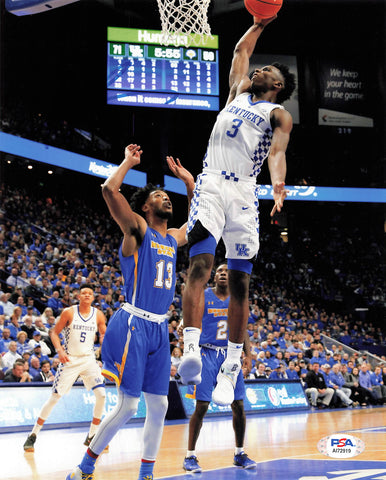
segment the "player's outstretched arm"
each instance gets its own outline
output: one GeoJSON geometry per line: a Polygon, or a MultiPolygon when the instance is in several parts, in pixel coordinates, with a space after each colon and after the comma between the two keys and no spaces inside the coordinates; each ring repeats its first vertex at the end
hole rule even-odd
{"type": "Polygon", "coordinates": [[[249,60],[254,51],[258,39],[262,33],[265,26],[267,25],[276,18],[276,16],[266,19],[261,19],[257,17],[254,17],[254,23],[245,33],[236,44],[234,51],[229,77],[229,95],[227,100],[227,104],[231,102],[237,95],[246,91],[250,88],[250,80],[248,76],[249,68],[249,60]]]}
{"type": "MultiPolygon", "coordinates": [[[[183,167],[179,159],[174,160],[173,156],[167,156],[167,162],[170,169],[175,175],[178,178],[184,182],[186,187],[188,200],[188,212],[189,212],[191,200],[193,197],[193,193],[195,184],[194,179],[192,175],[187,169],[183,167]]],[[[168,230],[168,233],[172,235],[177,241],[178,246],[182,246],[187,243],[186,238],[186,232],[187,222],[178,229],[173,228],[168,230]]]]}
{"type": "Polygon", "coordinates": [[[124,160],[122,162],[102,185],[102,194],[112,216],[119,226],[124,236],[124,240],[122,246],[123,254],[126,256],[132,255],[138,247],[136,238],[138,234],[143,237],[147,227],[146,221],[139,215],[132,210],[127,200],[120,192],[120,188],[127,173],[132,168],[140,163],[142,151],[139,145],[131,144],[126,147],[124,160]]]}
{"type": "Polygon", "coordinates": [[[270,213],[272,217],[276,211],[280,212],[288,192],[285,188],[285,180],[287,167],[286,164],[286,151],[292,127],[292,117],[286,110],[276,109],[272,111],[271,123],[274,128],[270,153],[268,160],[268,164],[273,188],[274,206],[270,213]]]}

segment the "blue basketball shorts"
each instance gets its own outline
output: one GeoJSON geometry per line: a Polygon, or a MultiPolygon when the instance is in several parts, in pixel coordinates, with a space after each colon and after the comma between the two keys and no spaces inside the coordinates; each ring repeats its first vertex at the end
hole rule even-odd
{"type": "Polygon", "coordinates": [[[146,320],[129,313],[121,308],[111,318],[107,327],[102,347],[102,355],[103,365],[102,374],[107,378],[115,382],[118,388],[130,396],[140,397],[141,391],[159,395],[167,395],[169,390],[170,368],[171,363],[168,324],[166,320],[160,324],[146,320]]]}
{"type": "MultiPolygon", "coordinates": [[[[220,368],[226,357],[224,354],[215,350],[202,347],[201,349],[202,365],[202,382],[196,386],[196,391],[195,396],[196,400],[211,402],[212,392],[217,382],[217,378],[220,368]]],[[[241,369],[235,387],[235,400],[242,400],[245,396],[245,386],[242,372],[241,369]]]]}

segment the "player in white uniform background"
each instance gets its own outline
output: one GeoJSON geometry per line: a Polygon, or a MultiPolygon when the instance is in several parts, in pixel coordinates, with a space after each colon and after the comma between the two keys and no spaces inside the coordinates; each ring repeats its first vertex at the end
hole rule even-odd
{"type": "Polygon", "coordinates": [[[80,376],[88,390],[92,389],[96,399],[93,413],[93,417],[85,443],[88,445],[95,434],[102,418],[105,401],[105,389],[100,367],[95,357],[94,350],[95,333],[99,332],[101,345],[106,329],[106,319],[103,312],[92,306],[94,299],[94,291],[93,286],[85,284],[80,287],[79,298],[79,304],[66,308],[62,313],[58,321],[50,333],[53,344],[58,354],[60,362],[53,384],[51,396],[43,406],[36,422],[24,445],[24,451],[34,451],[34,443],[45,421],[60,398],[68,392],[76,380],[80,376]],[[59,335],[62,331],[64,336],[64,343],[62,346],[59,335]]]}
{"type": "Polygon", "coordinates": [[[220,405],[232,404],[234,397],[234,388],[240,368],[240,356],[249,313],[248,305],[249,281],[253,260],[259,249],[258,194],[256,183],[263,161],[267,158],[273,188],[274,206],[270,214],[280,211],[287,193],[285,187],[286,165],[286,151],[292,126],[292,117],[280,104],[290,97],[295,87],[294,77],[285,65],[275,64],[254,70],[248,77],[249,61],[257,41],[266,25],[276,18],[260,19],[254,16],[254,23],[241,38],[235,47],[229,79],[230,90],[226,106],[220,113],[213,128],[204,160],[202,173],[198,176],[189,215],[188,234],[190,265],[183,298],[184,334],[184,355],[178,371],[184,384],[199,384],[201,380],[201,361],[199,347],[200,328],[204,309],[204,289],[212,271],[216,246],[222,236],[225,244],[228,262],[230,297],[228,316],[229,337],[227,355],[218,375],[217,384],[211,399],[220,405]]]}

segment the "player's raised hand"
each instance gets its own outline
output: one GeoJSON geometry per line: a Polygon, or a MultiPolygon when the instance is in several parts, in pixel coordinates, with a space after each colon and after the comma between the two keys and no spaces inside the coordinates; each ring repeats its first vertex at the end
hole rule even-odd
{"type": "Polygon", "coordinates": [[[283,182],[276,182],[273,186],[273,196],[275,204],[270,214],[272,217],[276,212],[280,212],[283,205],[284,200],[288,194],[288,190],[285,189],[285,183],[283,182]]]}
{"type": "Polygon", "coordinates": [[[136,144],[129,144],[125,149],[125,160],[129,162],[130,162],[131,167],[139,164],[141,159],[141,155],[143,152],[140,146],[136,144]]]}
{"type": "Polygon", "coordinates": [[[173,160],[175,159],[171,156],[167,156],[166,158],[169,168],[174,174],[177,178],[181,179],[185,184],[185,185],[189,185],[189,184],[194,186],[194,179],[192,175],[188,170],[183,167],[179,159],[173,160]]]}

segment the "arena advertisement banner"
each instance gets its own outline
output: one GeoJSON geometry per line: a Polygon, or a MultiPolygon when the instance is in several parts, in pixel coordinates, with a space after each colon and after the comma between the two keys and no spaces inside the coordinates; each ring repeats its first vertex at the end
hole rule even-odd
{"type": "MultiPolygon", "coordinates": [[[[294,124],[300,124],[299,113],[298,88],[298,73],[297,60],[295,56],[287,55],[278,55],[274,54],[274,62],[280,63],[288,66],[290,72],[294,74],[295,77],[296,87],[290,99],[284,102],[283,103],[283,107],[291,114],[294,124]]],[[[272,64],[273,55],[253,54],[250,59],[250,73],[256,68],[260,68],[272,64]]]]}
{"type": "MultiPolygon", "coordinates": [[[[73,152],[44,144],[2,132],[0,132],[0,151],[55,166],[78,172],[103,178],[108,178],[118,166],[104,161],[73,152]]],[[[130,169],[122,183],[138,187],[146,186],[147,181],[147,177],[146,173],[134,169],[130,169]]]]}
{"type": "MultiPolygon", "coordinates": [[[[309,404],[300,381],[275,381],[267,379],[268,380],[253,380],[245,382],[245,386],[246,394],[244,400],[244,408],[247,413],[251,413],[259,411],[273,411],[293,409],[309,409],[309,404]]],[[[179,386],[182,400],[185,410],[187,416],[192,415],[195,409],[196,401],[194,397],[194,386],[179,386]]],[[[208,410],[208,414],[226,414],[233,411],[230,406],[220,406],[210,402],[208,410]]]]}
{"type": "Polygon", "coordinates": [[[372,108],[372,104],[367,97],[367,92],[371,84],[368,77],[368,69],[358,65],[355,61],[346,61],[320,60],[318,73],[320,94],[319,98],[318,119],[318,124],[324,126],[332,126],[365,127],[370,128],[374,126],[374,122],[372,108]]]}
{"type": "MultiPolygon", "coordinates": [[[[0,151],[25,158],[85,174],[106,178],[112,173],[117,166],[101,160],[67,151],[2,132],[0,132],[0,151]]],[[[312,201],[351,202],[378,203],[386,203],[386,189],[376,188],[323,187],[315,186],[297,186],[285,185],[288,191],[287,200],[312,201]]],[[[180,179],[164,174],[164,190],[186,196],[186,186],[180,179]]],[[[142,188],[147,182],[147,174],[131,168],[122,183],[142,188]]],[[[259,185],[259,200],[272,200],[272,185],[259,185]]]]}
{"type": "MultiPolygon", "coordinates": [[[[285,185],[288,192],[286,200],[304,201],[343,202],[372,203],[386,203],[386,189],[376,188],[360,188],[338,187],[302,186],[297,186],[285,185]]],[[[186,188],[184,183],[177,178],[165,175],[164,180],[165,190],[186,196],[186,188]]],[[[272,185],[259,185],[258,196],[259,200],[272,200],[273,196],[272,185]]]]}
{"type": "MultiPolygon", "coordinates": [[[[0,432],[20,430],[25,430],[33,426],[38,416],[43,405],[47,400],[51,394],[51,387],[45,387],[35,386],[23,387],[19,386],[15,387],[8,387],[2,386],[0,389],[1,400],[0,405],[0,432]]],[[[74,386],[67,395],[64,395],[56,405],[45,424],[47,426],[51,425],[55,427],[80,424],[91,421],[93,414],[93,410],[95,403],[95,396],[91,391],[87,391],[83,386],[74,386]]],[[[115,406],[118,399],[116,386],[106,385],[106,399],[104,411],[104,415],[110,412],[115,406]]],[[[135,419],[144,419],[146,415],[146,408],[143,394],[141,394],[137,412],[133,417],[135,419]]]]}

